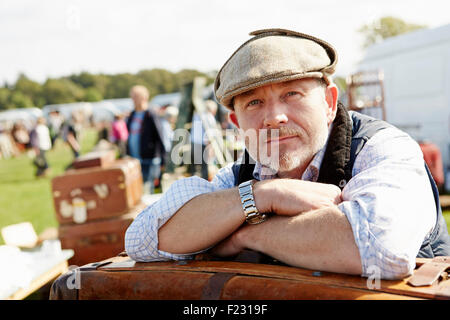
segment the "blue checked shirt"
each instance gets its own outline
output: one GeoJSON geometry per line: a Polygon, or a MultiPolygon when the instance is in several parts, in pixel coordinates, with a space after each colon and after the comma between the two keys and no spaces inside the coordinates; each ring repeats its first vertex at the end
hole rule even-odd
{"type": "MultiPolygon", "coordinates": [[[[418,144],[406,134],[395,128],[378,131],[364,146],[355,161],[353,169],[353,177],[342,190],[342,202],[337,206],[346,216],[352,228],[354,238],[360,254],[363,270],[362,277],[379,276],[384,279],[392,279],[403,278],[414,270],[416,256],[424,239],[429,236],[436,222],[436,211],[433,195],[424,166],[423,156],[418,144]]],[[[134,221],[127,230],[125,238],[125,248],[131,258],[138,261],[152,261],[192,259],[195,253],[183,254],[174,254],[158,250],[158,229],[168,221],[172,215],[187,202],[198,195],[234,187],[234,176],[230,164],[220,170],[214,179],[210,182],[195,176],[176,181],[159,201],[146,208],[134,221]]],[[[326,146],[315,155],[302,177],[303,180],[317,181],[326,146]]],[[[257,163],[253,176],[258,180],[274,178],[271,174],[264,175],[264,168],[257,163]]]]}

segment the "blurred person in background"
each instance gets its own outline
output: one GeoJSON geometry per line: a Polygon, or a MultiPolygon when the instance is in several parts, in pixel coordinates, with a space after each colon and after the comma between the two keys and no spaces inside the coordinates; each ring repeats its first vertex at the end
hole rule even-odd
{"type": "Polygon", "coordinates": [[[50,132],[50,136],[52,144],[52,147],[54,147],[56,139],[60,136],[62,126],[64,122],[64,118],[60,113],[58,110],[53,110],[49,113],[48,122],[48,127],[50,132]]]}
{"type": "Polygon", "coordinates": [[[111,126],[111,136],[110,140],[118,147],[119,151],[119,157],[121,158],[126,155],[127,147],[127,142],[129,134],[126,122],[125,122],[123,114],[118,113],[114,115],[114,119],[111,126]]]}
{"type": "Polygon", "coordinates": [[[15,146],[14,140],[12,137],[11,132],[10,125],[7,121],[6,123],[0,123],[0,159],[2,158],[7,159],[14,156],[14,157],[18,155],[18,151],[16,147],[15,146]]]}
{"type": "Polygon", "coordinates": [[[109,141],[110,137],[111,124],[109,121],[103,120],[105,121],[101,121],[98,125],[98,137],[97,141],[100,142],[98,141],[104,140],[109,141]]]}
{"type": "Polygon", "coordinates": [[[127,128],[129,133],[127,147],[127,154],[140,160],[144,185],[144,193],[154,193],[155,180],[159,180],[162,160],[162,158],[165,152],[163,140],[163,134],[159,116],[154,111],[149,108],[149,93],[147,88],[141,85],[136,85],[131,88],[130,92],[130,96],[134,104],[134,110],[130,115],[127,122],[127,128]]]}
{"type": "Polygon", "coordinates": [[[24,124],[20,121],[14,123],[11,133],[17,148],[19,152],[23,152],[30,147],[30,138],[29,133],[27,129],[24,124]]]}
{"type": "Polygon", "coordinates": [[[46,157],[46,151],[50,150],[52,146],[50,135],[50,132],[46,124],[46,119],[43,117],[39,117],[36,124],[35,128],[31,132],[30,137],[31,145],[34,150],[36,156],[33,163],[36,167],[36,177],[40,177],[45,176],[49,168],[48,163],[46,157]]]}
{"type": "Polygon", "coordinates": [[[79,126],[79,117],[76,111],[72,111],[71,118],[64,122],[62,129],[63,139],[66,143],[67,142],[73,153],[74,158],[75,158],[79,157],[81,149],[81,147],[79,141],[79,133],[77,129],[79,126]]]}
{"type": "MultiPolygon", "coordinates": [[[[162,137],[164,148],[164,153],[162,157],[161,169],[160,173],[159,182],[161,182],[162,178],[162,174],[165,170],[165,166],[169,161],[170,153],[172,149],[174,131],[179,112],[178,108],[174,106],[169,105],[161,109],[161,124],[163,136],[162,137]]],[[[160,185],[155,185],[156,187],[160,185]]]]}
{"type": "Polygon", "coordinates": [[[209,141],[206,131],[209,128],[216,128],[216,122],[215,117],[218,108],[217,103],[211,100],[207,100],[205,103],[206,109],[204,113],[200,115],[198,112],[194,112],[192,120],[191,139],[191,175],[198,175],[205,179],[209,179],[207,160],[208,156],[205,151],[209,141]],[[200,168],[200,175],[199,171],[200,168]]]}
{"type": "Polygon", "coordinates": [[[173,131],[175,128],[178,115],[179,111],[177,107],[173,106],[167,106],[164,110],[163,115],[162,113],[161,125],[163,132],[163,142],[166,154],[170,152],[172,147],[173,136],[174,132],[173,131]]]}

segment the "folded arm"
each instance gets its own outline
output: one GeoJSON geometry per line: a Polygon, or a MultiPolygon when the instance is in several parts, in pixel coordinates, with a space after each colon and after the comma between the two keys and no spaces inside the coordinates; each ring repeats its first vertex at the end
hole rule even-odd
{"type": "Polygon", "coordinates": [[[240,202],[239,194],[237,188],[228,189],[199,195],[188,202],[175,213],[159,230],[159,249],[170,253],[180,254],[204,250],[216,244],[231,234],[243,224],[245,217],[240,202]]]}
{"type": "Polygon", "coordinates": [[[276,214],[267,221],[258,225],[244,224],[245,220],[237,188],[228,189],[201,195],[187,202],[159,231],[159,249],[174,253],[184,253],[202,250],[220,243],[212,252],[224,256],[236,254],[243,249],[247,248],[263,252],[279,260],[291,265],[315,269],[357,274],[361,274],[361,265],[358,249],[354,241],[351,228],[345,215],[337,209],[336,204],[340,203],[340,191],[336,186],[289,179],[265,180],[254,184],[255,203],[261,212],[272,212],[276,214]]]}
{"type": "MultiPolygon", "coordinates": [[[[125,249],[130,257],[137,261],[146,261],[179,260],[191,259],[195,251],[186,251],[182,254],[176,254],[172,252],[161,250],[159,246],[158,231],[177,211],[191,200],[203,194],[212,193],[218,190],[233,186],[232,182],[220,181],[220,175],[212,183],[198,177],[191,177],[175,181],[161,199],[148,207],[136,217],[127,230],[125,236],[125,249]]],[[[183,238],[180,242],[184,242],[189,239],[183,238]]]]}
{"type": "MultiPolygon", "coordinates": [[[[279,213],[265,222],[257,225],[245,225],[213,249],[213,253],[222,256],[234,255],[246,248],[265,253],[289,265],[324,271],[338,272],[350,274],[361,274],[362,272],[360,256],[353,237],[352,229],[345,215],[337,208],[339,189],[330,185],[298,181],[309,188],[297,192],[288,192],[288,188],[282,191],[291,201],[282,198],[275,202],[275,212],[279,213]],[[290,207],[297,197],[305,196],[306,192],[304,211],[293,214],[294,206],[290,207]]],[[[272,192],[268,189],[258,189],[256,184],[255,193],[255,199],[267,199],[264,192],[272,192]]]]}

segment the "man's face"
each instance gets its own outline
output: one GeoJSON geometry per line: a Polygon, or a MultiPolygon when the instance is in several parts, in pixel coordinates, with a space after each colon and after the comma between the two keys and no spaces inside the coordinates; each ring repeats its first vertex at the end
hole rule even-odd
{"type": "Polygon", "coordinates": [[[143,105],[145,105],[146,104],[148,99],[143,93],[137,91],[131,93],[131,99],[133,100],[135,108],[137,109],[141,109],[143,105]]]}
{"type": "Polygon", "coordinates": [[[299,169],[303,171],[318,151],[325,145],[328,134],[328,127],[334,119],[336,113],[337,95],[337,88],[333,85],[326,87],[322,85],[315,79],[302,79],[263,86],[236,96],[234,100],[234,110],[230,115],[231,121],[245,132],[252,130],[257,132],[257,149],[247,144],[247,149],[252,157],[267,166],[281,173],[299,169]],[[254,150],[262,150],[268,150],[268,158],[254,150]],[[266,130],[268,135],[261,134],[266,130]]]}

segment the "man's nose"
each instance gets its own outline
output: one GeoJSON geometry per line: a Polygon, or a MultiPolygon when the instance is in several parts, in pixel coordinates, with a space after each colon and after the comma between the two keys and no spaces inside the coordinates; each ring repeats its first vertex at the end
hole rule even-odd
{"type": "Polygon", "coordinates": [[[281,125],[287,124],[288,120],[288,117],[286,111],[285,106],[278,102],[279,103],[274,103],[269,106],[269,108],[267,108],[266,113],[264,119],[264,126],[268,128],[277,128],[281,125]]]}

